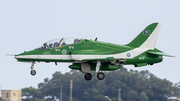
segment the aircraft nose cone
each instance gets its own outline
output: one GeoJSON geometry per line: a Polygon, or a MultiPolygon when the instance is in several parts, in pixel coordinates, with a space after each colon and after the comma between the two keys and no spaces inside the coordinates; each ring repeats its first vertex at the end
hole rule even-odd
{"type": "Polygon", "coordinates": [[[18,60],[19,53],[17,56],[16,54],[14,58],[18,60]]]}
{"type": "Polygon", "coordinates": [[[14,58],[18,61],[17,55],[16,54],[14,58]]]}
{"type": "Polygon", "coordinates": [[[13,57],[16,59],[16,56],[13,57]]]}
{"type": "Polygon", "coordinates": [[[19,60],[20,59],[21,59],[23,55],[23,53],[15,55],[14,59],[15,58],[18,62],[19,60]]]}

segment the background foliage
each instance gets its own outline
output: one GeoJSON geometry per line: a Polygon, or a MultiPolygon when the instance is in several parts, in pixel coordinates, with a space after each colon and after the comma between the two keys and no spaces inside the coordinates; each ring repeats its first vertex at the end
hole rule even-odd
{"type": "Polygon", "coordinates": [[[146,70],[147,71],[137,71],[132,70],[128,71],[125,67],[123,69],[111,72],[104,72],[106,76],[104,80],[98,80],[96,77],[96,73],[92,71],[93,78],[89,81],[84,80],[84,76],[81,72],[72,70],[73,71],[63,74],[59,72],[56,72],[53,74],[51,79],[47,78],[45,78],[43,82],[39,83],[37,89],[32,87],[24,88],[22,90],[23,101],[56,101],[56,99],[59,99],[60,93],[60,88],[62,85],[63,91],[63,98],[62,96],[63,101],[68,101],[69,99],[70,87],[70,80],[73,80],[73,101],[109,101],[103,96],[107,96],[113,100],[111,101],[118,101],[119,89],[120,87],[121,89],[121,101],[167,101],[168,97],[175,96],[179,96],[180,94],[180,83],[177,83],[174,85],[169,81],[165,79],[161,79],[150,73],[146,70]]]}
{"type": "Polygon", "coordinates": [[[0,101],[5,101],[1,98],[0,96],[0,101]]]}

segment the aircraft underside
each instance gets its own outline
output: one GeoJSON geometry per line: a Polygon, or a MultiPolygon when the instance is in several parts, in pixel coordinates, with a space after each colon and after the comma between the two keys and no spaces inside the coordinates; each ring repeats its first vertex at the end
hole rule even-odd
{"type": "MultiPolygon", "coordinates": [[[[85,73],[84,78],[87,80],[91,80],[92,78],[92,76],[90,72],[92,70],[96,71],[97,75],[97,77],[99,80],[103,80],[105,77],[104,73],[100,71],[111,71],[119,69],[123,67],[123,65],[117,65],[109,63],[108,62],[102,63],[99,61],[96,63],[90,63],[86,62],[82,63],[74,63],[68,67],[71,69],[78,70],[80,70],[84,75],[85,73]]],[[[32,76],[35,76],[36,75],[36,71],[34,70],[34,66],[35,62],[33,61],[30,68],[31,68],[31,71],[30,72],[32,76]]],[[[55,65],[57,65],[57,62],[55,62],[55,65]]]]}
{"type": "MultiPolygon", "coordinates": [[[[155,60],[150,62],[148,59],[149,62],[145,62],[148,60],[141,61],[141,63],[137,63],[139,62],[135,61],[135,59],[127,60],[126,64],[125,62],[103,62],[99,61],[93,62],[87,62],[71,63],[73,64],[69,66],[70,69],[79,70],[84,74],[85,74],[84,77],[86,80],[90,80],[92,79],[92,75],[91,75],[90,71],[93,70],[97,73],[97,77],[99,80],[103,80],[105,77],[104,73],[100,71],[111,71],[123,68],[123,65],[134,65],[135,67],[139,67],[149,65],[153,65],[155,63],[161,62],[162,60],[162,58],[156,58],[158,59],[153,59],[151,60],[155,60]]],[[[34,67],[35,61],[33,61],[31,67],[31,72],[30,72],[32,76],[36,75],[36,70],[35,72],[34,67]]],[[[44,61],[48,63],[50,61],[44,61]]],[[[57,62],[55,62],[55,65],[57,65],[57,62]]]]}
{"type": "MultiPolygon", "coordinates": [[[[96,71],[97,75],[97,77],[99,80],[103,80],[105,77],[104,73],[100,71],[111,71],[123,68],[123,65],[134,65],[135,67],[139,67],[148,65],[153,65],[155,63],[161,62],[162,60],[162,56],[156,56],[150,57],[148,54],[148,57],[140,58],[129,59],[125,60],[126,59],[114,60],[108,60],[94,61],[77,61],[70,59],[72,60],[62,59],[57,59],[53,58],[49,59],[31,58],[27,58],[29,56],[26,56],[26,58],[19,58],[18,59],[19,62],[32,62],[31,69],[31,75],[36,75],[36,71],[34,69],[34,65],[36,61],[39,62],[44,62],[48,63],[51,62],[55,62],[55,65],[57,65],[57,62],[68,62],[73,64],[69,66],[70,69],[79,70],[84,74],[85,74],[84,77],[86,80],[91,80],[92,78],[92,76],[90,72],[92,70],[96,71]]],[[[35,56],[33,57],[37,57],[39,56],[35,56]]]]}

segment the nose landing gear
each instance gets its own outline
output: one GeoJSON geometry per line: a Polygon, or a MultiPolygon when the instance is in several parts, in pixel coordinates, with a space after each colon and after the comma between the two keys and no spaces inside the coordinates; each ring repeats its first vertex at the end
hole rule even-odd
{"type": "Polygon", "coordinates": [[[30,68],[31,69],[30,73],[33,77],[34,76],[36,75],[36,71],[34,70],[34,66],[35,62],[33,61],[30,68]]]}

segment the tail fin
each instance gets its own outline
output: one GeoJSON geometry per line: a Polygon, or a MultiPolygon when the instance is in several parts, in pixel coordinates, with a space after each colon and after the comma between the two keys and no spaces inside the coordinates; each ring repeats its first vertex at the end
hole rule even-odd
{"type": "Polygon", "coordinates": [[[154,49],[155,47],[156,42],[158,35],[160,27],[160,23],[153,23],[151,24],[144,29],[137,37],[128,44],[126,45],[129,46],[134,47],[145,48],[154,49]]]}

